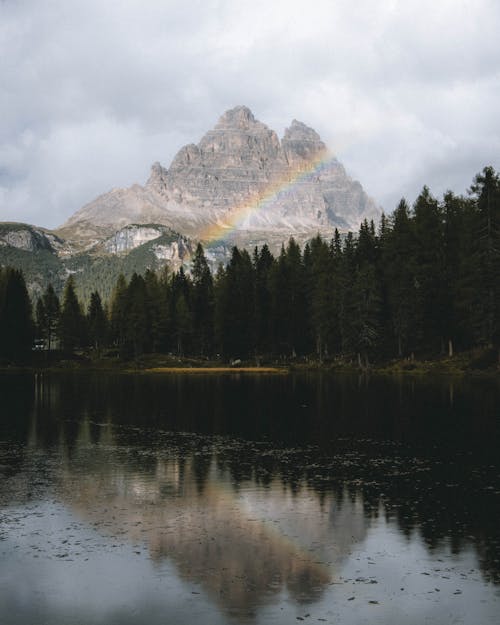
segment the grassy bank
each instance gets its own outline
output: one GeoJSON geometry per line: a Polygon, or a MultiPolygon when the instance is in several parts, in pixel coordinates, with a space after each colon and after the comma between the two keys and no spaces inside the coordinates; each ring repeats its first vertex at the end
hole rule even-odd
{"type": "Polygon", "coordinates": [[[285,374],[289,371],[287,368],[247,366],[243,367],[232,367],[215,366],[211,367],[158,367],[140,370],[145,373],[176,374],[231,374],[246,373],[269,374],[285,374]]]}
{"type": "Polygon", "coordinates": [[[34,353],[31,361],[23,364],[0,363],[0,371],[44,370],[63,371],[101,371],[135,373],[170,374],[222,374],[245,373],[275,374],[290,371],[327,371],[343,373],[372,373],[393,375],[500,376],[500,369],[497,350],[485,349],[461,353],[456,356],[424,359],[400,359],[360,365],[357,359],[338,358],[330,360],[320,361],[314,358],[288,359],[249,359],[229,364],[220,360],[212,360],[201,358],[178,357],[173,355],[147,354],[131,360],[122,360],[113,352],[106,352],[99,356],[91,352],[82,352],[68,356],[60,353],[34,353]]]}

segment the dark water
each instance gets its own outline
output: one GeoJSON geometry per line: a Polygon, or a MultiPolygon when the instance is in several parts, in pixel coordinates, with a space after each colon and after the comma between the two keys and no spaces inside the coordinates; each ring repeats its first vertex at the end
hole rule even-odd
{"type": "Polygon", "coordinates": [[[500,384],[493,380],[460,381],[416,379],[362,378],[321,374],[274,376],[71,375],[0,375],[0,624],[5,625],[272,623],[317,622],[352,624],[497,624],[500,620],[500,384]]]}

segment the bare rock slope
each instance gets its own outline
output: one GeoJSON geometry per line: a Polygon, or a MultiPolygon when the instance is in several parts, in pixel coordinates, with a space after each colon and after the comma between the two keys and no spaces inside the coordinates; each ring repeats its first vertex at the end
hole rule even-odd
{"type": "Polygon", "coordinates": [[[329,152],[316,132],[295,119],[280,140],[275,132],[256,119],[247,107],[239,106],[226,112],[213,129],[206,134],[197,145],[191,144],[184,147],[177,153],[168,170],[156,162],[152,167],[150,178],[144,186],[134,185],[127,189],[116,189],[102,195],[80,209],[57,232],[68,239],[90,240],[108,236],[128,224],[160,223],[191,237],[205,241],[217,238],[223,240],[235,235],[242,244],[247,239],[285,238],[291,235],[310,236],[318,232],[330,237],[335,227],[344,231],[357,228],[362,219],[376,217],[379,212],[374,202],[366,194],[360,184],[349,177],[340,163],[329,152]]]}

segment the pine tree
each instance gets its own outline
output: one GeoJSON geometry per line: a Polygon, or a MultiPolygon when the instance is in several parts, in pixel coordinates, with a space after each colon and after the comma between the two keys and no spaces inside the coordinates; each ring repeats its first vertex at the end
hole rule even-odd
{"type": "Polygon", "coordinates": [[[270,283],[271,305],[271,318],[272,350],[276,355],[285,356],[291,352],[291,347],[289,341],[290,332],[289,327],[289,289],[288,285],[289,279],[289,271],[286,259],[286,252],[283,244],[280,253],[276,261],[271,268],[269,277],[270,283]]]}
{"type": "Polygon", "coordinates": [[[414,271],[416,290],[415,328],[417,348],[421,351],[433,353],[443,352],[445,348],[445,341],[447,318],[447,310],[449,306],[449,297],[445,280],[444,235],[444,218],[437,200],[431,196],[428,188],[424,187],[414,205],[413,227],[415,235],[415,267],[414,271]]]}
{"type": "Polygon", "coordinates": [[[212,352],[213,348],[214,294],[213,279],[201,243],[198,243],[193,261],[192,271],[193,289],[193,326],[196,352],[202,355],[206,355],[212,352]]]}
{"type": "Polygon", "coordinates": [[[310,311],[308,315],[310,319],[317,355],[321,363],[325,354],[334,349],[335,342],[335,333],[338,327],[337,289],[334,283],[334,260],[327,243],[318,235],[310,244],[310,260],[304,250],[304,263],[307,275],[307,281],[309,285],[308,294],[310,311]]]}
{"type": "Polygon", "coordinates": [[[307,353],[311,350],[309,329],[307,296],[309,291],[307,281],[307,275],[300,248],[292,237],[285,250],[283,245],[280,254],[270,273],[271,294],[272,302],[272,323],[274,342],[274,351],[282,357],[293,357],[307,353]]]}
{"type": "Polygon", "coordinates": [[[84,317],[75,290],[75,284],[73,276],[70,276],[66,282],[63,294],[63,303],[60,317],[59,332],[60,339],[63,350],[67,352],[71,352],[81,345],[85,327],[84,322],[84,317]]]}
{"type": "Polygon", "coordinates": [[[171,304],[172,294],[170,274],[167,266],[165,266],[160,273],[158,281],[159,291],[159,306],[158,333],[158,350],[161,352],[168,352],[173,349],[172,340],[173,331],[172,330],[171,304]]]}
{"type": "Polygon", "coordinates": [[[112,343],[118,347],[120,356],[125,356],[125,351],[127,335],[127,292],[128,286],[124,275],[120,274],[112,294],[110,310],[110,331],[112,343]]]}
{"type": "Polygon", "coordinates": [[[37,300],[35,309],[36,331],[36,335],[37,339],[42,338],[46,339],[46,313],[44,304],[43,300],[40,296],[37,300]]]}
{"type": "Polygon", "coordinates": [[[254,270],[249,254],[246,250],[240,251],[237,247],[233,247],[231,258],[224,275],[224,283],[219,292],[221,299],[218,306],[219,327],[222,331],[222,348],[224,356],[230,358],[243,358],[248,357],[255,347],[254,340],[255,281],[254,270]]]}
{"type": "Polygon", "coordinates": [[[146,352],[150,346],[149,323],[146,288],[144,278],[135,273],[132,276],[126,292],[126,316],[125,354],[136,358],[146,352]]]}
{"type": "Polygon", "coordinates": [[[339,270],[339,289],[341,294],[339,312],[339,319],[341,342],[341,347],[343,355],[351,355],[357,352],[358,346],[357,340],[358,338],[356,320],[356,306],[357,308],[356,296],[354,287],[356,278],[356,267],[355,244],[353,235],[350,231],[345,238],[339,270]]]}
{"type": "Polygon", "coordinates": [[[382,339],[383,324],[382,319],[382,302],[381,285],[377,269],[374,264],[365,262],[357,270],[353,290],[355,305],[354,327],[356,328],[356,335],[354,346],[361,360],[368,367],[369,360],[377,357],[382,339]]]}
{"type": "Polygon", "coordinates": [[[272,350],[272,332],[271,317],[272,303],[270,281],[270,274],[274,263],[274,259],[267,245],[265,243],[259,251],[256,247],[254,251],[253,262],[255,277],[255,308],[254,317],[255,347],[258,354],[269,354],[272,350]]]}
{"type": "Polygon", "coordinates": [[[369,359],[377,356],[381,347],[383,336],[383,300],[382,275],[380,267],[380,249],[373,222],[369,224],[366,220],[361,224],[354,255],[356,268],[353,285],[354,321],[354,327],[356,332],[355,345],[359,360],[364,361],[365,365],[369,365],[369,359]]]}
{"type": "Polygon", "coordinates": [[[162,292],[157,274],[154,271],[147,269],[144,276],[146,295],[146,301],[149,330],[148,348],[153,352],[159,352],[161,345],[162,319],[162,306],[163,308],[162,292]]]}
{"type": "Polygon", "coordinates": [[[178,355],[184,355],[190,352],[192,347],[193,329],[192,300],[192,283],[182,267],[172,276],[171,285],[170,314],[172,322],[172,333],[178,355]]]}
{"type": "Polygon", "coordinates": [[[476,340],[481,341],[488,345],[500,347],[500,283],[499,279],[500,271],[500,178],[492,167],[485,167],[481,174],[476,175],[470,191],[476,199],[477,215],[477,222],[475,258],[474,263],[478,301],[477,311],[475,321],[476,340]]]}
{"type": "Polygon", "coordinates": [[[417,345],[415,312],[417,308],[416,300],[418,285],[415,274],[415,246],[415,236],[407,202],[402,198],[391,219],[392,228],[387,234],[384,263],[387,282],[387,295],[397,352],[400,357],[412,353],[417,345]]]}
{"type": "Polygon", "coordinates": [[[47,347],[50,352],[53,348],[54,342],[57,336],[60,319],[60,303],[52,285],[49,283],[42,297],[44,311],[45,313],[44,336],[47,341],[47,347]]]}
{"type": "Polygon", "coordinates": [[[444,245],[445,279],[448,302],[446,324],[446,336],[449,356],[453,355],[454,351],[457,346],[462,349],[469,348],[474,344],[473,334],[474,320],[474,314],[478,306],[476,284],[477,277],[474,263],[476,244],[477,215],[474,201],[469,198],[459,197],[448,191],[443,198],[444,230],[444,245]]]}
{"type": "Polygon", "coordinates": [[[217,357],[226,354],[225,336],[226,316],[229,306],[229,301],[227,279],[227,274],[223,265],[219,264],[216,273],[214,281],[214,346],[217,357]]]}
{"type": "Polygon", "coordinates": [[[32,309],[23,274],[19,270],[8,267],[0,272],[0,356],[12,362],[21,362],[27,359],[31,349],[34,329],[32,315],[32,309]]]}
{"type": "Polygon", "coordinates": [[[96,351],[99,356],[102,348],[106,344],[108,332],[108,324],[106,315],[102,305],[101,299],[98,291],[91,292],[90,302],[87,315],[87,323],[89,334],[89,339],[92,346],[96,351]]]}
{"type": "Polygon", "coordinates": [[[175,301],[175,309],[174,313],[175,321],[175,333],[177,344],[177,354],[181,356],[185,355],[186,346],[187,347],[191,345],[193,329],[193,321],[192,314],[185,295],[183,292],[180,291],[175,301]]]}

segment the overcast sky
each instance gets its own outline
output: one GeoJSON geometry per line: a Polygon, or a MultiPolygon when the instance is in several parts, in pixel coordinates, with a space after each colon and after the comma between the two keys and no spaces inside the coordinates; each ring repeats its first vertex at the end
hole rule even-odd
{"type": "Polygon", "coordinates": [[[438,196],[447,189],[465,193],[474,175],[488,163],[500,170],[500,2],[496,0],[311,0],[307,2],[291,0],[0,0],[0,220],[22,221],[50,227],[59,225],[82,205],[111,188],[146,182],[151,164],[157,160],[167,167],[181,145],[198,141],[225,110],[241,103],[250,107],[257,118],[281,134],[294,117],[315,128],[351,174],[389,212],[402,195],[413,201],[425,183],[438,196]]]}

